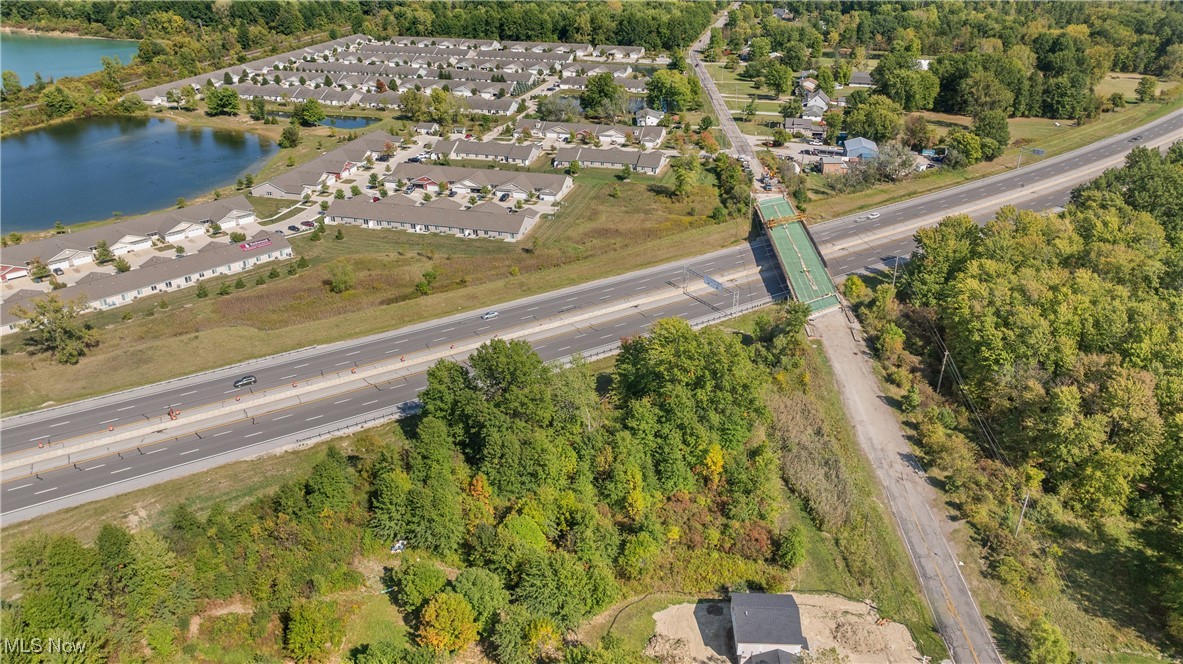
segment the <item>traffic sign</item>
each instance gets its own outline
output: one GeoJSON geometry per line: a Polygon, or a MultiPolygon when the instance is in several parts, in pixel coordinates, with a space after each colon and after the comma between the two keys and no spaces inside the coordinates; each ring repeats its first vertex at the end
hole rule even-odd
{"type": "Polygon", "coordinates": [[[704,284],[710,287],[715,290],[726,290],[726,287],[721,283],[707,276],[703,277],[704,284]]]}
{"type": "Polygon", "coordinates": [[[1032,147],[1031,152],[1034,156],[1044,156],[1046,153],[1045,149],[1033,148],[1032,147]]]}

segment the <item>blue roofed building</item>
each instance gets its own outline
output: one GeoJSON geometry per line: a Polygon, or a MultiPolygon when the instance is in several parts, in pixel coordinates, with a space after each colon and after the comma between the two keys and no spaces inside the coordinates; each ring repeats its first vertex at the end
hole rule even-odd
{"type": "Polygon", "coordinates": [[[878,156],[879,151],[876,143],[868,139],[860,137],[847,139],[844,144],[845,155],[848,159],[855,158],[867,160],[873,159],[878,156]]]}

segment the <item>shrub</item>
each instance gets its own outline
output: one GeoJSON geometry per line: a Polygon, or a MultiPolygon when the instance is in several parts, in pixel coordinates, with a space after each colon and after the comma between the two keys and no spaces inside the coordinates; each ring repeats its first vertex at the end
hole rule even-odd
{"type": "Polygon", "coordinates": [[[803,562],[805,554],[805,539],[804,532],[800,526],[793,526],[780,535],[776,544],[775,557],[777,564],[788,569],[793,569],[803,562]]]}
{"type": "Polygon", "coordinates": [[[398,575],[396,587],[398,603],[410,612],[416,612],[433,596],[442,590],[447,585],[447,576],[433,563],[426,560],[417,560],[404,567],[398,575]]]}

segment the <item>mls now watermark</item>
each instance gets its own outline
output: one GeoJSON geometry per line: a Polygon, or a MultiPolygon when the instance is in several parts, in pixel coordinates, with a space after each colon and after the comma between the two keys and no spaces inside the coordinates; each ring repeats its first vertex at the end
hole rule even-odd
{"type": "Polygon", "coordinates": [[[84,653],[87,647],[87,642],[78,640],[70,640],[62,638],[47,638],[33,637],[12,639],[4,638],[0,643],[0,651],[4,654],[79,654],[84,653]]]}

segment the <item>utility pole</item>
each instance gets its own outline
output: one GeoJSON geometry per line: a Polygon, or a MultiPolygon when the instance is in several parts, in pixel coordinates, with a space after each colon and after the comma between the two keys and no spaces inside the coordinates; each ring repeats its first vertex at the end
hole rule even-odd
{"type": "Polygon", "coordinates": [[[1021,528],[1022,523],[1024,518],[1026,509],[1027,509],[1030,495],[1030,491],[1028,490],[1024,498],[1023,504],[1018,522],[1016,528],[1015,536],[1017,537],[1021,528]]]}
{"type": "Polygon", "coordinates": [[[895,258],[895,262],[893,268],[893,273],[892,284],[893,288],[895,287],[898,270],[899,260],[898,254],[895,258]]]}
{"type": "Polygon", "coordinates": [[[947,362],[949,357],[949,353],[947,349],[943,353],[942,363],[938,380],[938,384],[936,390],[939,395],[941,386],[947,362]]]}

